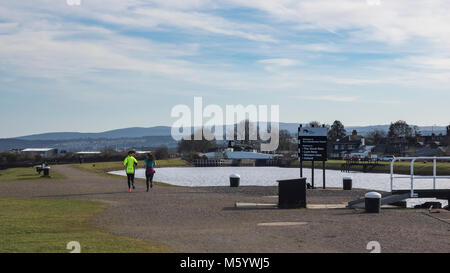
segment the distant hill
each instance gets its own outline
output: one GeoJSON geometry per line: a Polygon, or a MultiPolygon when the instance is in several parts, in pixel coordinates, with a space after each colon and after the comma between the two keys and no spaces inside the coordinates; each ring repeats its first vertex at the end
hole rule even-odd
{"type": "MultiPolygon", "coordinates": [[[[54,132],[50,133],[36,134],[14,138],[4,139],[0,139],[1,140],[8,140],[9,143],[14,143],[20,140],[35,141],[61,141],[91,139],[117,139],[126,138],[159,137],[169,137],[171,134],[171,127],[167,126],[158,126],[154,127],[135,127],[112,130],[96,133],[63,132],[54,132]]],[[[363,135],[375,130],[382,130],[387,132],[389,128],[389,125],[373,125],[369,126],[353,126],[345,127],[347,134],[351,134],[352,130],[357,130],[358,134],[363,135]]],[[[423,135],[429,135],[433,132],[438,135],[439,133],[446,134],[446,128],[443,126],[421,126],[419,129],[423,135]]],[[[280,130],[288,130],[293,135],[297,134],[298,123],[279,123],[280,130]]]]}
{"type": "Polygon", "coordinates": [[[167,126],[158,126],[154,127],[145,128],[141,127],[135,127],[112,130],[98,133],[90,133],[68,132],[60,132],[50,133],[36,134],[25,136],[15,138],[15,139],[26,140],[63,140],[86,139],[106,139],[129,138],[137,138],[149,136],[170,136],[171,127],[167,126]]]}
{"type": "Polygon", "coordinates": [[[122,150],[125,150],[129,148],[133,148],[145,150],[151,149],[162,146],[166,146],[170,149],[175,149],[177,146],[177,142],[170,136],[145,136],[147,137],[131,138],[99,138],[101,139],[94,138],[62,140],[34,140],[12,139],[0,139],[0,151],[15,149],[34,148],[47,148],[49,147],[67,151],[94,151],[101,150],[105,148],[110,148],[122,150]]]}

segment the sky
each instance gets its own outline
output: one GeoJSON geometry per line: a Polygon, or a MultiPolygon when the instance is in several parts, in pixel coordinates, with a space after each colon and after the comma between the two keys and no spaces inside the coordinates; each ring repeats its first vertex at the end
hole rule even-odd
{"type": "Polygon", "coordinates": [[[202,97],[204,105],[215,104],[224,107],[228,104],[279,105],[281,122],[306,122],[314,120],[329,124],[338,119],[348,126],[387,124],[400,119],[416,125],[448,125],[450,121],[450,1],[446,0],[230,0],[219,1],[199,0],[160,0],[152,1],[130,0],[28,0],[14,1],[0,0],[0,137],[12,137],[36,133],[69,131],[94,132],[137,126],[146,127],[174,124],[171,109],[180,103],[193,107],[194,96],[202,97]]]}

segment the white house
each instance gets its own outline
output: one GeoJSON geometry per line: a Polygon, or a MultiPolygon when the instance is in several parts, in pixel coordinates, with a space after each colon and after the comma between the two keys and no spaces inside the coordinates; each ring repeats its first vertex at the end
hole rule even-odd
{"type": "Polygon", "coordinates": [[[201,156],[205,156],[209,159],[273,159],[275,155],[254,152],[236,151],[231,151],[227,150],[223,152],[212,152],[201,154],[199,155],[201,156]]]}
{"type": "Polygon", "coordinates": [[[375,146],[368,145],[364,145],[350,152],[349,155],[351,157],[368,158],[371,156],[373,149],[374,151],[375,146]]]}
{"type": "Polygon", "coordinates": [[[54,148],[26,148],[21,151],[22,153],[29,154],[39,155],[45,158],[46,158],[58,155],[58,150],[54,148]]]}

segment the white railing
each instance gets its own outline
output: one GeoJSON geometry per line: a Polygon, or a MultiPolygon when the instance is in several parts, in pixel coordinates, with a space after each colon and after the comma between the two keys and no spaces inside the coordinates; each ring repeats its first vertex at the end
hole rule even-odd
{"type": "Polygon", "coordinates": [[[410,196],[415,198],[414,191],[414,179],[433,179],[433,190],[437,189],[436,188],[436,179],[450,179],[450,176],[437,176],[437,171],[436,164],[438,160],[450,160],[450,157],[396,157],[391,161],[390,168],[390,175],[391,191],[392,193],[394,179],[404,179],[406,178],[411,180],[411,192],[410,196]],[[418,160],[433,160],[433,176],[414,176],[414,163],[418,160]],[[411,161],[410,172],[410,176],[394,176],[394,162],[402,160],[411,161]]]}

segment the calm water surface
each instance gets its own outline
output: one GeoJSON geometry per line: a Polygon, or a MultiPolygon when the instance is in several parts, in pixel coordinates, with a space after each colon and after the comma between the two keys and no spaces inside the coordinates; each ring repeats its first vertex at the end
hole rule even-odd
{"type": "MultiPolygon", "coordinates": [[[[213,186],[229,186],[229,176],[235,173],[241,175],[240,185],[247,186],[278,186],[277,180],[299,178],[299,168],[259,167],[174,167],[172,168],[157,168],[154,178],[155,181],[159,181],[175,185],[192,187],[213,186]]],[[[344,177],[352,177],[353,181],[353,187],[358,188],[379,191],[390,191],[390,174],[368,173],[355,172],[351,173],[344,173],[334,170],[326,170],[326,187],[342,187],[342,181],[344,177]]],[[[394,182],[394,189],[410,189],[410,181],[409,176],[401,175],[407,179],[396,179],[394,182]]],[[[423,180],[417,179],[414,183],[414,189],[432,189],[432,179],[423,180]]],[[[436,188],[441,189],[450,189],[450,179],[437,180],[436,188]]],[[[322,176],[322,170],[315,170],[315,187],[322,187],[323,183],[322,176]]],[[[431,201],[434,199],[408,199],[408,207],[427,201],[431,201]]],[[[304,169],[303,173],[309,183],[311,183],[311,169],[304,169]]],[[[145,169],[136,169],[136,177],[141,178],[145,178],[145,169]]],[[[126,176],[124,170],[109,172],[112,174],[126,176]]],[[[447,205],[447,201],[442,201],[443,205],[447,205]]]]}
{"type": "MultiPolygon", "coordinates": [[[[234,173],[239,174],[241,178],[240,184],[246,186],[277,186],[277,180],[299,178],[299,168],[261,167],[175,167],[173,168],[157,168],[154,180],[181,186],[199,187],[204,186],[229,186],[229,176],[234,173]]],[[[355,173],[344,173],[334,170],[326,170],[326,187],[342,187],[342,178],[350,176],[353,180],[353,187],[372,190],[390,191],[390,175],[388,174],[353,172],[355,173]]],[[[415,180],[414,187],[418,189],[423,189],[432,188],[432,179],[415,180]]],[[[396,179],[394,182],[394,189],[410,189],[410,179],[396,179]]],[[[315,186],[320,188],[323,184],[322,177],[322,170],[315,169],[315,186]]],[[[450,179],[437,180],[437,188],[442,189],[450,189],[450,179]]],[[[311,169],[304,169],[303,173],[309,183],[311,182],[311,169]]],[[[136,177],[141,178],[145,178],[144,169],[136,169],[136,177]]],[[[112,174],[121,175],[125,176],[125,172],[122,170],[110,172],[112,174]]]]}

